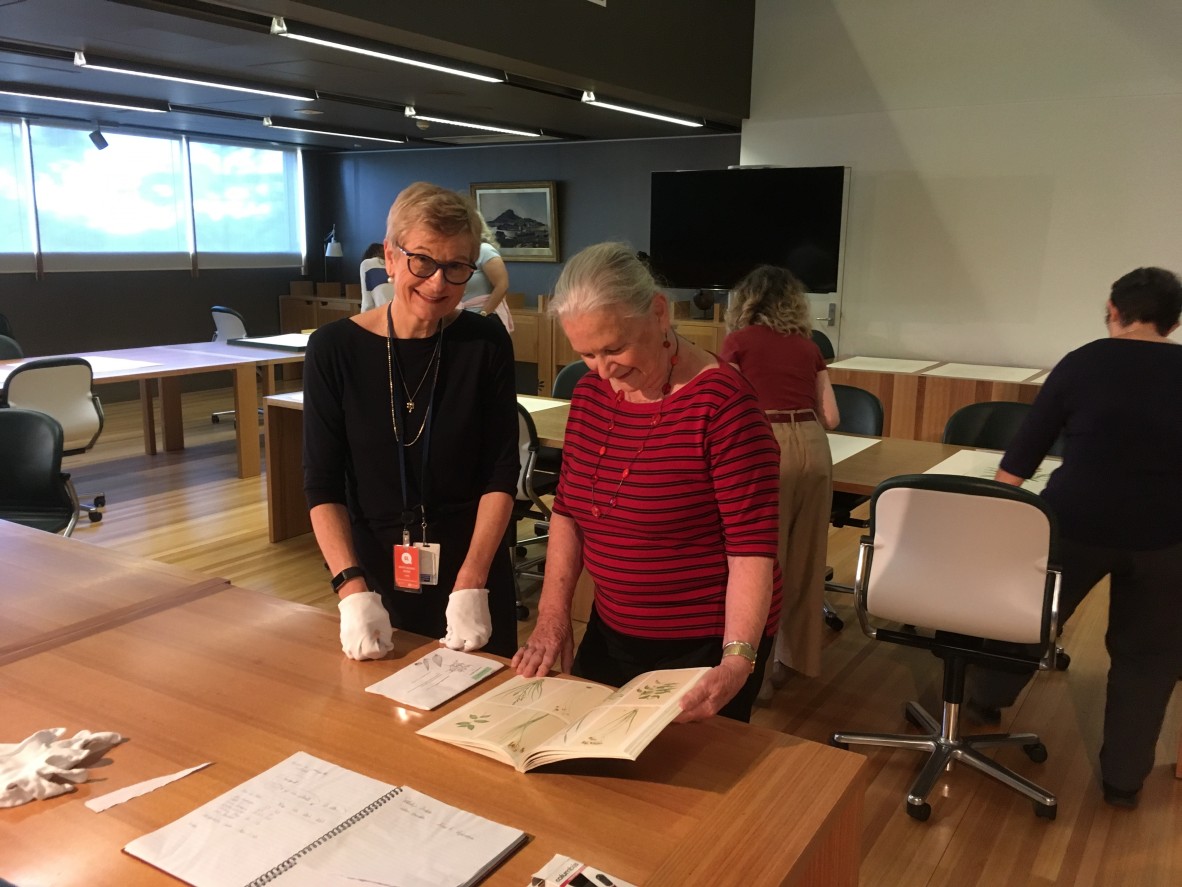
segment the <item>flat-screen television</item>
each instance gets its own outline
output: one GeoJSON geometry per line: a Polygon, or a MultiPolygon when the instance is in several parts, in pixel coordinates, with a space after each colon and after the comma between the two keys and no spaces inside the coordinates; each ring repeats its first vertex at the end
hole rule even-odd
{"type": "Polygon", "coordinates": [[[801,279],[809,293],[836,293],[840,279],[843,237],[843,221],[849,170],[845,166],[796,168],[759,167],[712,170],[652,172],[649,259],[653,271],[664,284],[674,288],[730,289],[748,272],[763,263],[786,266],[801,279]]]}

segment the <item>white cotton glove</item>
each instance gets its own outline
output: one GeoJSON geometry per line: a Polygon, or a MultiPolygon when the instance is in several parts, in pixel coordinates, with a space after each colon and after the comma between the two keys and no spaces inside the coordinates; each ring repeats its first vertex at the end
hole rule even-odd
{"type": "Polygon", "coordinates": [[[340,631],[342,650],[349,659],[359,660],[380,658],[393,649],[392,636],[393,630],[389,616],[377,592],[368,591],[355,593],[342,598],[338,605],[341,620],[340,631]]]}
{"type": "Polygon", "coordinates": [[[0,744],[0,807],[15,807],[33,800],[49,798],[75,790],[75,784],[87,781],[88,775],[84,765],[101,757],[108,750],[124,740],[119,734],[111,732],[93,733],[84,730],[67,739],[60,739],[66,728],[54,728],[37,732],[20,743],[12,744],[0,744]]]}
{"type": "Polygon", "coordinates": [[[446,611],[447,632],[445,637],[440,639],[440,643],[454,650],[470,651],[479,649],[485,645],[491,636],[492,627],[488,601],[488,589],[482,588],[455,589],[449,596],[446,611]]]}

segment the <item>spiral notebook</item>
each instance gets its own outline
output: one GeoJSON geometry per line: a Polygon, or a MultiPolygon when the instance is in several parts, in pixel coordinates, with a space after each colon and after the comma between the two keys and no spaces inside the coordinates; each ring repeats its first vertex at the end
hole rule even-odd
{"type": "Polygon", "coordinates": [[[405,887],[464,887],[476,884],[528,839],[525,833],[448,805],[405,786],[398,788],[300,752],[168,825],[128,843],[124,851],[195,887],[254,887],[273,883],[280,887],[355,887],[359,884],[405,887]]]}

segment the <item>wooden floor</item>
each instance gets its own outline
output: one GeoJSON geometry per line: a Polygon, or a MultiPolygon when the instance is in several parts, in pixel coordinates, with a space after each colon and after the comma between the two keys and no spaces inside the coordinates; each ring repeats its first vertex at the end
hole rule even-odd
{"type": "MultiPolygon", "coordinates": [[[[998,758],[1059,795],[1057,821],[1036,819],[1029,801],[963,766],[949,772],[932,797],[933,814],[927,823],[914,822],[904,812],[904,796],[920,762],[916,752],[872,750],[862,853],[861,883],[867,887],[918,887],[922,885],[1112,885],[1122,887],[1178,887],[1182,882],[1182,781],[1173,777],[1182,713],[1182,689],[1176,693],[1158,746],[1157,761],[1136,811],[1116,810],[1103,803],[1098,785],[1097,764],[1107,663],[1103,642],[1106,591],[1098,588],[1064,633],[1063,644],[1073,657],[1069,672],[1042,673],[1003,721],[1003,728],[1039,732],[1051,753],[1046,764],[1031,764],[1019,749],[1000,750],[998,758]]],[[[92,453],[67,460],[81,494],[103,490],[108,498],[105,521],[76,530],[77,539],[228,578],[236,584],[326,608],[336,608],[325,569],[311,535],[272,545],[267,539],[264,478],[237,479],[232,424],[211,425],[209,412],[230,407],[229,390],[185,395],[186,452],[144,457],[137,404],[108,404],[106,429],[92,453]]],[[[823,742],[838,729],[905,731],[902,703],[915,698],[933,706],[939,691],[939,663],[925,652],[871,642],[858,631],[848,599],[836,594],[832,600],[848,626],[840,634],[826,630],[823,679],[792,681],[754,715],[755,723],[823,742]]],[[[848,579],[858,531],[850,528],[830,533],[830,562],[848,579]]]]}

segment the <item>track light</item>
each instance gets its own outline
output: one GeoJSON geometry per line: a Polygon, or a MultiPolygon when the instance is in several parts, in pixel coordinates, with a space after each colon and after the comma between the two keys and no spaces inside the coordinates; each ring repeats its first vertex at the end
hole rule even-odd
{"type": "Polygon", "coordinates": [[[472,65],[464,65],[413,51],[295,22],[288,22],[282,17],[275,15],[272,19],[271,31],[273,35],[394,62],[415,66],[490,83],[504,82],[505,76],[503,71],[472,65]]]}
{"type": "Polygon", "coordinates": [[[115,98],[96,93],[81,92],[47,87],[32,87],[26,84],[7,82],[0,82],[0,94],[27,98],[125,110],[162,113],[170,111],[167,103],[147,100],[115,98]]]}
{"type": "Polygon", "coordinates": [[[396,144],[403,144],[406,140],[393,137],[344,132],[325,128],[318,128],[299,121],[280,118],[264,117],[262,121],[264,125],[272,128],[356,140],[365,140],[396,144]]]}
{"type": "Polygon", "coordinates": [[[77,50],[74,55],[74,65],[88,69],[164,80],[298,101],[313,101],[317,98],[314,91],[265,86],[244,81],[204,76],[156,66],[126,62],[112,58],[90,55],[77,50]]]}
{"type": "Polygon", "coordinates": [[[699,128],[704,125],[702,121],[688,118],[674,116],[666,113],[649,110],[634,106],[630,106],[611,101],[605,101],[597,99],[593,91],[583,91],[581,102],[591,105],[689,127],[699,128]]]}
{"type": "MultiPolygon", "coordinates": [[[[542,133],[538,131],[529,131],[499,126],[419,114],[413,106],[407,106],[404,110],[405,116],[423,122],[432,122],[512,135],[534,138],[540,137],[542,133]]],[[[419,129],[426,129],[425,125],[420,125],[419,129]]]]}
{"type": "Polygon", "coordinates": [[[106,149],[109,144],[107,140],[103,135],[100,128],[96,127],[96,129],[89,134],[89,138],[95,147],[100,151],[106,149]]]}

